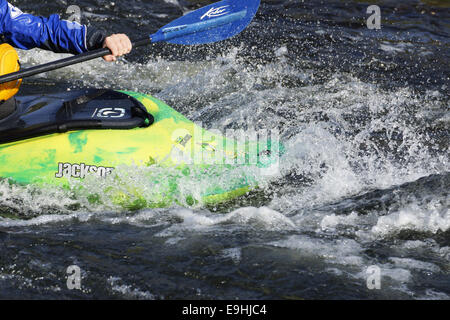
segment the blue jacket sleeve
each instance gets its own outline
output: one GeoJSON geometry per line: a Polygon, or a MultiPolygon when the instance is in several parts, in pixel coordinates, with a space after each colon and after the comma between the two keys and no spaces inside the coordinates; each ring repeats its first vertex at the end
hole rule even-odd
{"type": "Polygon", "coordinates": [[[48,18],[23,13],[21,10],[11,5],[5,0],[0,0],[0,32],[3,42],[6,42],[17,48],[24,49],[40,48],[53,51],[59,53],[70,53],[75,54],[85,52],[94,48],[99,47],[103,34],[99,33],[96,29],[87,30],[87,27],[78,23],[60,19],[58,15],[52,15],[48,18]],[[95,33],[96,37],[94,40],[87,38],[91,38],[95,33]]]}

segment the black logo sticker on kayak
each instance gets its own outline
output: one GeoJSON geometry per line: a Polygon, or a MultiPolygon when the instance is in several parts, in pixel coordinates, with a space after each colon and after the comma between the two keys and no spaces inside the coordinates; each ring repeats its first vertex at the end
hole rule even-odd
{"type": "Polygon", "coordinates": [[[99,167],[92,165],[87,165],[83,163],[79,164],[63,163],[58,163],[58,171],[55,175],[56,178],[64,178],[62,177],[71,178],[75,178],[84,179],[88,175],[96,175],[103,178],[112,173],[112,171],[115,169],[111,167],[99,167]]]}
{"type": "Polygon", "coordinates": [[[104,108],[100,109],[96,108],[92,116],[92,118],[96,118],[94,117],[101,118],[123,118],[126,114],[126,110],[123,108],[104,108]]]}

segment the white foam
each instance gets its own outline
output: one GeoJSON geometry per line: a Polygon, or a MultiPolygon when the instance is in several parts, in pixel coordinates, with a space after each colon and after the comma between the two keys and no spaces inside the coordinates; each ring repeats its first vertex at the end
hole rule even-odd
{"type": "Polygon", "coordinates": [[[271,202],[271,207],[281,211],[297,208],[305,209],[335,202],[372,189],[383,189],[413,181],[425,176],[449,171],[448,160],[443,156],[433,156],[428,149],[422,146],[429,140],[419,134],[420,129],[405,124],[405,115],[418,105],[425,105],[418,111],[423,119],[436,110],[443,110],[444,106],[440,93],[432,93],[420,98],[406,88],[400,88],[394,92],[386,91],[353,78],[336,74],[326,84],[306,86],[297,89],[296,93],[290,92],[290,96],[303,97],[298,101],[302,112],[296,114],[298,133],[289,138],[286,144],[287,153],[280,161],[282,174],[294,172],[298,175],[313,180],[303,187],[291,190],[289,187],[271,202]],[[379,143],[374,143],[374,135],[386,131],[385,142],[391,151],[387,152],[379,143]],[[368,118],[365,122],[345,119],[350,114],[361,114],[368,118]],[[317,113],[327,117],[326,121],[312,120],[317,113]],[[347,139],[345,132],[354,132],[357,127],[359,133],[347,139]],[[398,144],[396,136],[399,132],[402,137],[402,143],[398,144]],[[403,154],[399,161],[397,154],[403,154]],[[366,152],[360,151],[363,145],[366,152]],[[436,100],[428,97],[435,96],[436,100]]]}
{"type": "Polygon", "coordinates": [[[338,216],[334,214],[325,216],[320,223],[320,227],[324,230],[330,229],[334,230],[337,226],[342,225],[355,225],[359,219],[358,218],[358,214],[355,212],[353,212],[349,215],[340,215],[338,216]]]}
{"type": "Polygon", "coordinates": [[[54,187],[36,187],[31,185],[23,186],[15,184],[11,184],[5,180],[0,180],[0,187],[1,205],[18,211],[23,215],[33,215],[51,210],[51,208],[58,208],[58,212],[69,212],[68,207],[78,203],[77,201],[71,197],[70,193],[63,189],[54,187]]]}
{"type": "Polygon", "coordinates": [[[235,264],[239,264],[241,262],[242,256],[242,252],[241,248],[229,248],[231,249],[226,249],[222,251],[222,254],[223,258],[227,259],[231,259],[235,264]]]}
{"type": "Polygon", "coordinates": [[[165,3],[172,4],[178,6],[180,6],[180,4],[178,0],[164,0],[165,3]]]}
{"type": "Polygon", "coordinates": [[[396,265],[394,266],[399,267],[406,268],[410,270],[412,269],[419,270],[434,272],[440,272],[441,270],[439,267],[432,263],[417,260],[408,258],[404,258],[392,257],[388,259],[396,265]]]}
{"type": "Polygon", "coordinates": [[[286,55],[288,54],[288,50],[286,46],[283,46],[281,47],[276,50],[275,49],[275,54],[277,57],[281,57],[286,55]]]}
{"type": "Polygon", "coordinates": [[[297,251],[302,255],[324,259],[327,263],[358,266],[362,265],[364,261],[361,255],[363,248],[355,241],[351,239],[339,239],[332,241],[328,241],[321,239],[315,239],[300,235],[293,235],[284,240],[277,241],[269,243],[269,245],[285,248],[293,249],[297,251]]]}
{"type": "Polygon", "coordinates": [[[226,215],[219,220],[219,223],[223,224],[234,223],[240,224],[251,225],[259,229],[275,231],[276,230],[292,230],[296,228],[296,226],[289,218],[285,216],[281,213],[266,207],[257,208],[251,207],[241,208],[236,210],[231,213],[226,215]]]}
{"type": "Polygon", "coordinates": [[[411,43],[401,42],[397,43],[385,42],[384,43],[380,43],[380,49],[387,52],[394,53],[400,52],[404,52],[408,50],[408,48],[412,48],[415,46],[411,43]]]}
{"type": "Polygon", "coordinates": [[[448,208],[442,208],[442,204],[432,202],[423,207],[416,204],[412,204],[400,209],[400,210],[386,216],[379,217],[377,224],[372,229],[373,234],[379,236],[384,236],[404,230],[413,230],[415,231],[437,233],[439,231],[447,231],[450,227],[450,213],[448,208]]]}
{"type": "MultiPolygon", "coordinates": [[[[377,266],[379,268],[380,272],[381,279],[380,280],[381,288],[385,288],[388,287],[400,290],[406,292],[410,295],[410,291],[403,285],[412,282],[412,275],[410,271],[406,269],[402,268],[397,268],[390,264],[382,264],[377,266]]],[[[368,276],[366,267],[364,267],[362,271],[355,276],[358,278],[366,280],[368,276]]]]}
{"type": "Polygon", "coordinates": [[[276,231],[293,230],[297,227],[289,218],[278,212],[266,207],[257,208],[253,207],[244,207],[227,214],[218,214],[205,211],[195,211],[188,209],[177,209],[171,210],[171,215],[181,219],[182,223],[174,224],[165,229],[157,234],[157,236],[164,237],[178,237],[185,231],[207,232],[214,228],[216,229],[222,226],[227,225],[226,229],[231,230],[237,227],[251,227],[259,230],[276,231]]]}
{"type": "Polygon", "coordinates": [[[0,218],[0,226],[5,227],[17,227],[34,226],[45,225],[49,224],[66,222],[71,221],[77,219],[78,221],[82,221],[86,222],[96,214],[82,213],[74,213],[72,214],[68,214],[60,215],[56,214],[50,215],[43,215],[27,220],[21,220],[5,218],[0,218]]]}
{"type": "Polygon", "coordinates": [[[412,275],[410,271],[406,269],[400,268],[392,268],[388,266],[384,268],[381,268],[381,275],[384,277],[388,277],[397,282],[406,283],[411,282],[412,278],[412,275]]]}
{"type": "Polygon", "coordinates": [[[423,300],[449,300],[450,298],[450,296],[447,294],[446,293],[437,291],[433,289],[426,289],[425,291],[425,295],[419,297],[418,299],[423,300]]]}
{"type": "Polygon", "coordinates": [[[121,294],[124,298],[133,299],[155,300],[156,298],[154,295],[147,291],[143,291],[130,285],[125,284],[121,284],[119,283],[124,281],[119,277],[109,277],[108,280],[107,280],[111,287],[112,291],[121,294]]]}

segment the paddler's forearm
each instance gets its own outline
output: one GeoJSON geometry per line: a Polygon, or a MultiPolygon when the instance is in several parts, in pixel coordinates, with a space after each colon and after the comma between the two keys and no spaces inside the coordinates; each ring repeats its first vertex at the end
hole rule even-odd
{"type": "Polygon", "coordinates": [[[0,0],[0,34],[2,34],[3,41],[8,43],[17,48],[24,49],[40,48],[53,51],[59,53],[70,53],[75,54],[88,51],[87,36],[88,31],[86,26],[60,19],[59,15],[52,15],[48,18],[24,13],[4,0],[0,0]]]}
{"type": "Polygon", "coordinates": [[[78,23],[60,19],[59,15],[52,15],[48,18],[24,13],[4,0],[0,0],[0,34],[3,42],[8,43],[17,48],[24,49],[40,48],[58,53],[68,53],[77,54],[105,47],[109,48],[113,54],[103,57],[107,61],[114,61],[118,56],[131,52],[131,42],[127,36],[122,34],[116,34],[108,36],[100,30],[94,27],[82,25],[78,23]]]}

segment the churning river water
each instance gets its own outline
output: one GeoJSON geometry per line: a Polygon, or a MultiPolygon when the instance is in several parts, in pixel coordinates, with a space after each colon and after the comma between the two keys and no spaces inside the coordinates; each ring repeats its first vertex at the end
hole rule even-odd
{"type": "MultiPolygon", "coordinates": [[[[207,128],[223,130],[233,128],[277,129],[287,150],[280,160],[279,174],[261,179],[260,190],[217,209],[205,206],[126,210],[104,200],[101,204],[90,204],[85,193],[71,193],[64,189],[42,190],[0,182],[0,298],[41,298],[200,299],[450,299],[450,218],[449,205],[450,171],[449,158],[450,124],[450,3],[444,0],[364,1],[265,0],[250,27],[237,37],[217,44],[194,47],[160,44],[138,49],[118,63],[111,64],[98,60],[26,79],[20,94],[71,90],[84,87],[123,89],[152,94],[207,128]],[[80,266],[82,290],[68,290],[66,269],[72,265],[80,266]],[[366,9],[374,3],[381,8],[381,30],[368,29],[366,9]],[[368,285],[368,277],[378,274],[380,280],[376,289],[368,285]]],[[[27,12],[43,15],[58,13],[65,17],[67,6],[75,4],[80,6],[82,23],[90,23],[111,32],[125,32],[135,39],[149,33],[187,12],[211,2],[178,0],[128,1],[79,0],[67,1],[19,0],[10,2],[27,12]]],[[[23,67],[55,60],[62,56],[40,50],[19,51],[23,67]]],[[[152,189],[151,182],[136,178],[132,183],[152,189]]]]}

